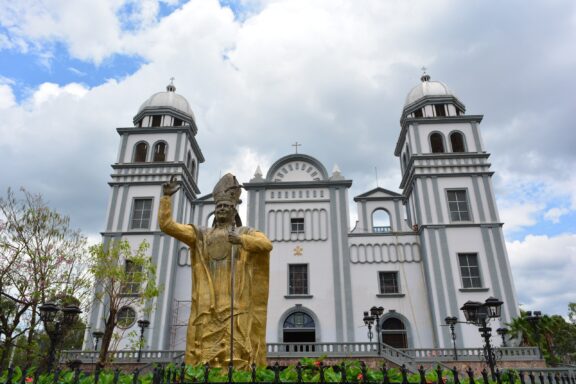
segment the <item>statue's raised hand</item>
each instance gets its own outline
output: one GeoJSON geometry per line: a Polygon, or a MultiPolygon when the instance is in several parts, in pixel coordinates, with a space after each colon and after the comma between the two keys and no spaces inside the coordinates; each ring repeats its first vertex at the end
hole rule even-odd
{"type": "Polygon", "coordinates": [[[164,183],[163,186],[163,195],[166,196],[171,196],[180,189],[180,185],[178,184],[176,179],[176,175],[172,175],[169,182],[164,183]]]}

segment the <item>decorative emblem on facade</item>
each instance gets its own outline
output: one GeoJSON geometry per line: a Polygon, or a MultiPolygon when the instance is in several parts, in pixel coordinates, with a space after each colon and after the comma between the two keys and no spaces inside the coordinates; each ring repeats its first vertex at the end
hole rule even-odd
{"type": "Polygon", "coordinates": [[[299,245],[295,247],[293,251],[294,251],[294,256],[302,256],[303,254],[303,248],[299,245]]]}

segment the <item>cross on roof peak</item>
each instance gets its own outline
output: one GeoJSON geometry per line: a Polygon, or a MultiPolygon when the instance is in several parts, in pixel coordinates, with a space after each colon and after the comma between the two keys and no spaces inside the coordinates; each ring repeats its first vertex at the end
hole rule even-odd
{"type": "Polygon", "coordinates": [[[297,141],[293,144],[292,145],[294,148],[295,146],[295,154],[298,154],[298,147],[302,145],[303,144],[299,144],[297,141]]]}

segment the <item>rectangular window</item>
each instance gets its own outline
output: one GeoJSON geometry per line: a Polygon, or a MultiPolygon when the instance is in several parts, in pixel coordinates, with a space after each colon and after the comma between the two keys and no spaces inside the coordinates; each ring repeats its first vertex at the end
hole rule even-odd
{"type": "Polygon", "coordinates": [[[435,109],[436,115],[437,117],[446,116],[445,107],[445,105],[443,104],[437,104],[435,105],[435,109]]]}
{"type": "Polygon", "coordinates": [[[423,113],[421,108],[414,111],[414,117],[418,118],[422,118],[423,117],[423,113]]]}
{"type": "Polygon", "coordinates": [[[308,264],[289,264],[289,282],[288,295],[307,295],[309,291],[308,290],[308,264]]]}
{"type": "Polygon", "coordinates": [[[449,211],[450,213],[451,221],[470,221],[470,216],[469,212],[467,195],[466,190],[450,190],[447,191],[449,211]]]}
{"type": "Polygon", "coordinates": [[[183,121],[182,120],[178,118],[174,118],[174,122],[173,125],[176,126],[182,126],[183,121]]]}
{"type": "Polygon", "coordinates": [[[300,233],[304,233],[304,218],[292,218],[291,221],[291,233],[295,233],[298,234],[300,233]]]}
{"type": "Polygon", "coordinates": [[[482,286],[479,267],[477,254],[471,253],[459,253],[458,256],[459,261],[462,280],[462,284],[463,288],[481,288],[482,286]]]}
{"type": "Polygon", "coordinates": [[[380,294],[395,294],[400,293],[398,281],[398,272],[395,271],[391,272],[379,272],[379,278],[380,294]]]}
{"type": "Polygon", "coordinates": [[[132,215],[131,222],[131,229],[149,229],[151,217],[152,207],[152,198],[147,198],[145,199],[135,199],[133,203],[132,215]]]}
{"type": "Polygon", "coordinates": [[[122,294],[129,295],[136,295],[140,293],[140,285],[139,281],[141,280],[139,275],[142,271],[142,268],[130,260],[125,260],[125,267],[126,281],[122,288],[122,294]]]}
{"type": "Polygon", "coordinates": [[[161,124],[161,120],[162,116],[160,115],[156,115],[152,116],[152,121],[151,126],[154,127],[159,127],[161,124]]]}

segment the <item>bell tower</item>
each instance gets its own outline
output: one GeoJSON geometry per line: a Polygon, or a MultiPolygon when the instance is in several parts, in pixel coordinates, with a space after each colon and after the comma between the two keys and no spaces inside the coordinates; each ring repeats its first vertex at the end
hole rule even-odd
{"type": "MultiPolygon", "coordinates": [[[[157,268],[157,279],[162,287],[161,294],[150,303],[154,311],[146,316],[140,308],[124,307],[119,314],[124,320],[124,328],[127,332],[138,329],[136,321],[145,318],[151,322],[147,332],[145,349],[168,349],[171,309],[175,287],[173,283],[177,270],[179,246],[175,240],[164,235],[159,229],[157,217],[158,206],[162,192],[162,184],[168,181],[175,174],[182,187],[174,196],[174,217],[179,222],[193,222],[194,202],[200,192],[197,185],[199,166],[205,160],[196,139],[197,129],[194,115],[187,100],[177,92],[172,80],[164,92],[155,93],[143,103],[134,117],[133,126],[117,128],[120,138],[120,145],[117,160],[112,166],[113,172],[109,183],[111,190],[105,230],[102,234],[104,243],[117,239],[128,240],[134,249],[145,239],[150,245],[148,252],[157,268]]],[[[103,329],[103,318],[107,315],[103,305],[94,305],[89,320],[92,331],[103,329]]],[[[127,348],[128,339],[124,337],[119,348],[127,348]]]]}
{"type": "MultiPolygon", "coordinates": [[[[489,158],[483,143],[479,127],[483,115],[467,115],[465,106],[443,82],[431,80],[428,74],[424,73],[419,84],[411,90],[407,97],[400,121],[401,129],[394,153],[400,159],[402,178],[400,185],[406,207],[408,223],[419,236],[435,343],[437,347],[450,347],[451,343],[448,332],[441,332],[446,316],[462,316],[460,308],[468,300],[484,302],[488,297],[493,296],[505,302],[502,308],[502,324],[518,316],[518,308],[500,220],[494,196],[489,158]]],[[[480,342],[477,330],[472,327],[458,327],[460,348],[476,345],[480,342]]]]}

